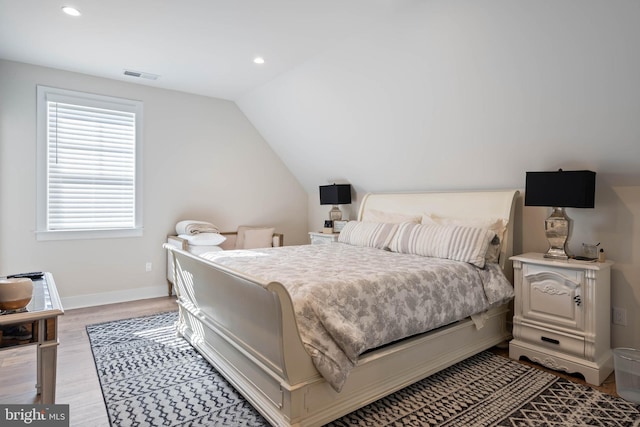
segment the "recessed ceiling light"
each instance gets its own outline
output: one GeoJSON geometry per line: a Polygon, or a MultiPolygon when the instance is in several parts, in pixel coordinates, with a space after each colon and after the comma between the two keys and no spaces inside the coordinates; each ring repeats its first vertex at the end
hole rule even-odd
{"type": "Polygon", "coordinates": [[[254,63],[259,64],[264,64],[265,61],[264,58],[260,57],[256,57],[253,61],[254,63]]]}
{"type": "Polygon", "coordinates": [[[62,9],[62,11],[68,15],[76,17],[81,15],[80,11],[77,9],[71,6],[63,6],[62,9]]]}

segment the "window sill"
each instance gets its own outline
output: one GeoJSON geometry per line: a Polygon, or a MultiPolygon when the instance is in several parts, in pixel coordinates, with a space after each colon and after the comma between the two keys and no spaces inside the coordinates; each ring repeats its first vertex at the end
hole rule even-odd
{"type": "Polygon", "coordinates": [[[131,229],[116,229],[94,230],[79,230],[57,231],[36,231],[36,240],[39,241],[66,240],[78,240],[89,239],[112,238],[141,237],[143,234],[143,228],[133,228],[131,229]]]}

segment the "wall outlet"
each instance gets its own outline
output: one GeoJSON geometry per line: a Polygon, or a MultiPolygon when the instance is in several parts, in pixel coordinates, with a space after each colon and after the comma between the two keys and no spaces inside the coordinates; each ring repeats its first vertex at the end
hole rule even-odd
{"type": "Polygon", "coordinates": [[[152,262],[148,262],[145,264],[145,268],[146,272],[151,272],[152,270],[152,262]]]}
{"type": "Polygon", "coordinates": [[[618,307],[613,307],[612,312],[612,323],[617,325],[626,326],[627,324],[627,314],[626,309],[618,307]]]}

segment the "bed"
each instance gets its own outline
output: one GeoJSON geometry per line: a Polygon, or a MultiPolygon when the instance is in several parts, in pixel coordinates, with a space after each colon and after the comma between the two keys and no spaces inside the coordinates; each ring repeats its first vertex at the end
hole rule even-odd
{"type": "MultiPolygon", "coordinates": [[[[407,337],[360,350],[343,376],[336,379],[327,375],[310,348],[306,334],[306,321],[300,318],[300,302],[290,286],[274,279],[278,269],[284,273],[294,269],[296,261],[287,266],[287,248],[271,248],[257,252],[229,251],[223,256],[200,256],[166,245],[174,261],[174,280],[177,290],[179,309],[178,331],[273,425],[315,426],[324,424],[481,351],[507,340],[510,336],[506,321],[508,306],[507,300],[458,319],[447,319],[445,324],[427,332],[412,333],[407,337]],[[243,257],[263,262],[275,252],[285,257],[272,264],[269,273],[262,274],[256,265],[244,271],[240,267],[243,257]]],[[[500,234],[495,265],[475,269],[485,271],[498,268],[509,281],[513,278],[509,260],[513,246],[513,215],[517,190],[474,192],[368,194],[363,198],[355,227],[367,222],[377,224],[386,215],[393,230],[382,248],[366,247],[367,257],[398,256],[390,247],[401,248],[400,231],[420,229],[416,222],[435,221],[447,229],[480,229],[477,224],[492,223],[499,218],[504,228],[493,236],[490,244],[496,244],[496,234],[500,234]],[[397,221],[405,215],[408,221],[397,221]]],[[[317,251],[353,251],[345,241],[330,245],[312,245],[308,247],[291,247],[288,251],[307,252],[316,247],[332,246],[317,251]]],[[[443,230],[435,226],[428,229],[443,230]]]]}

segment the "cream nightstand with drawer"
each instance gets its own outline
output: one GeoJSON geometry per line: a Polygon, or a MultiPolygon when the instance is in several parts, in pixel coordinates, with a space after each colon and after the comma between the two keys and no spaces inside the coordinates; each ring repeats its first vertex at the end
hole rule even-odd
{"type": "Polygon", "coordinates": [[[513,327],[513,338],[509,346],[509,356],[517,360],[522,356],[552,369],[582,374],[588,383],[600,385],[613,370],[612,352],[610,346],[610,272],[611,262],[584,262],[572,260],[560,261],[544,258],[543,254],[530,253],[513,257],[515,295],[513,327]]]}
{"type": "Polygon", "coordinates": [[[311,244],[325,244],[334,242],[338,242],[339,233],[329,233],[313,232],[309,232],[310,240],[311,244]]]}

